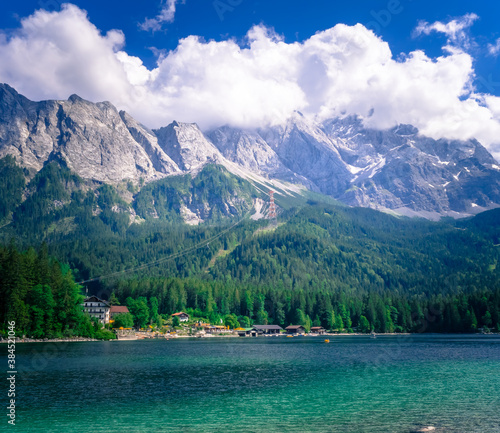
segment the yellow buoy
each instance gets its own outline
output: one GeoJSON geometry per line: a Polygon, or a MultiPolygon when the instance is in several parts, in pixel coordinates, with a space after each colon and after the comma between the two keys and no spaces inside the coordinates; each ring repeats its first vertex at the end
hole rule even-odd
{"type": "Polygon", "coordinates": [[[329,343],[331,341],[329,339],[325,339],[324,341],[325,343],[329,343]]]}

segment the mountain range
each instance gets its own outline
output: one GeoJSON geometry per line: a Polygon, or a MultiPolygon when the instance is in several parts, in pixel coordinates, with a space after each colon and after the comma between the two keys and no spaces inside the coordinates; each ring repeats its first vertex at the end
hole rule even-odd
{"type": "Polygon", "coordinates": [[[500,260],[500,209],[483,210],[499,206],[499,169],[495,160],[478,141],[432,140],[406,124],[383,132],[364,128],[362,120],[351,116],[315,124],[297,112],[286,124],[247,131],[227,126],[203,132],[195,125],[177,122],[153,131],[107,102],[94,104],[74,95],[66,101],[32,102],[7,85],[0,85],[0,261],[1,297],[15,312],[16,321],[33,302],[34,287],[47,290],[48,262],[57,277],[50,288],[56,293],[67,294],[63,277],[73,278],[91,293],[107,300],[114,292],[122,303],[128,299],[157,298],[162,315],[190,308],[217,324],[230,313],[261,323],[315,323],[330,327],[358,327],[362,314],[379,332],[418,331],[421,318],[436,316],[430,331],[470,332],[481,326],[500,328],[499,290],[500,260]],[[274,225],[269,223],[269,189],[275,190],[278,218],[274,225]],[[476,212],[481,214],[462,219],[442,218],[438,221],[389,215],[394,212],[436,219],[446,215],[464,217],[476,212]],[[39,273],[43,285],[35,282],[33,270],[39,273]]]}
{"type": "MultiPolygon", "coordinates": [[[[11,154],[30,180],[44,167],[53,162],[65,167],[94,188],[102,184],[120,185],[132,183],[135,192],[149,184],[178,176],[195,176],[208,165],[221,165],[234,176],[247,181],[258,190],[275,189],[284,194],[304,194],[308,190],[332,197],[348,205],[367,207],[407,215],[438,219],[442,216],[464,217],[500,206],[500,165],[477,140],[436,140],[422,135],[412,125],[402,125],[383,131],[365,128],[362,119],[353,116],[331,119],[318,124],[297,112],[283,125],[247,130],[225,126],[203,133],[195,123],[174,122],[159,129],[151,130],[123,111],[118,111],[110,102],[92,103],[72,94],[67,101],[31,101],[6,84],[0,84],[0,158],[11,154]]],[[[184,214],[200,213],[197,209],[185,209],[184,214]]]]}

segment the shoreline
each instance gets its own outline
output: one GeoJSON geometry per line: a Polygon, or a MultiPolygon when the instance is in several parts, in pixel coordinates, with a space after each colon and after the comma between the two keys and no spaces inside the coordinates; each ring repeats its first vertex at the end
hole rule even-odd
{"type": "MultiPolygon", "coordinates": [[[[130,339],[116,339],[104,340],[91,338],[81,337],[54,339],[55,338],[35,339],[27,338],[21,339],[16,337],[15,343],[58,343],[81,342],[132,341],[168,340],[183,339],[204,340],[214,338],[231,338],[246,339],[267,338],[284,338],[290,334],[272,335],[263,335],[256,337],[241,337],[238,335],[215,335],[209,334],[211,337],[198,337],[191,335],[180,335],[164,337],[150,337],[130,339]]],[[[425,335],[440,335],[445,336],[449,335],[462,336],[499,336],[500,334],[492,332],[488,334],[478,333],[383,333],[375,334],[377,337],[382,336],[402,336],[425,335]]],[[[312,335],[311,334],[299,335],[293,335],[294,338],[312,338],[358,336],[371,337],[371,334],[353,333],[336,333],[334,334],[312,335]]],[[[9,339],[1,339],[0,344],[9,344],[9,339]]]]}
{"type": "MultiPolygon", "coordinates": [[[[24,339],[16,337],[15,344],[22,343],[46,343],[69,342],[85,342],[96,341],[94,342],[101,341],[110,341],[108,340],[102,340],[90,338],[83,337],[65,338],[60,338],[58,339],[54,338],[36,339],[28,338],[24,338],[24,339]]],[[[0,344],[4,343],[5,344],[9,343],[9,339],[0,339],[0,344]]]]}

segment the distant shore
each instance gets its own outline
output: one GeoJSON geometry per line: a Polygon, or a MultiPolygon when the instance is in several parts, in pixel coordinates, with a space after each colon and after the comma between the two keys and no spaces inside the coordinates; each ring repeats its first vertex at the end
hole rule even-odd
{"type": "MultiPolygon", "coordinates": [[[[241,337],[235,334],[217,335],[209,334],[202,337],[191,335],[172,335],[157,337],[146,337],[131,339],[120,339],[102,340],[98,339],[81,337],[65,338],[46,338],[42,339],[24,338],[25,339],[16,338],[16,344],[21,343],[50,343],[73,342],[87,342],[110,341],[130,341],[153,340],[162,340],[185,339],[189,338],[193,339],[222,338],[239,338],[244,339],[267,338],[275,338],[291,336],[295,338],[328,337],[363,336],[369,337],[373,334],[359,333],[335,333],[333,334],[322,334],[324,335],[312,334],[294,335],[290,334],[268,335],[263,335],[256,337],[241,337]]],[[[492,332],[488,334],[478,333],[446,333],[441,334],[435,333],[382,333],[374,334],[377,336],[396,336],[427,335],[462,335],[466,336],[477,335],[500,335],[500,333],[492,332]]],[[[0,343],[8,343],[8,339],[1,339],[0,343]]]]}

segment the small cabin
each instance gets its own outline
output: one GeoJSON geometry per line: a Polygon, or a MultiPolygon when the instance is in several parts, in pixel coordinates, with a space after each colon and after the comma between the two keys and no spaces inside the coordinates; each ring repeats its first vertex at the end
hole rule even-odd
{"type": "Polygon", "coordinates": [[[324,335],[326,332],[325,328],[321,327],[311,327],[311,328],[310,332],[316,334],[320,335],[324,335]]]}
{"type": "Polygon", "coordinates": [[[189,321],[189,316],[187,313],[181,312],[176,313],[172,314],[172,318],[177,317],[178,317],[180,322],[185,322],[189,321]]]}
{"type": "Polygon", "coordinates": [[[254,325],[252,329],[256,331],[258,335],[279,335],[282,330],[283,330],[280,326],[276,325],[254,325]]]}
{"type": "Polygon", "coordinates": [[[305,330],[304,326],[300,325],[291,325],[286,328],[286,332],[289,334],[294,335],[300,335],[305,334],[306,330],[305,330]]]}

